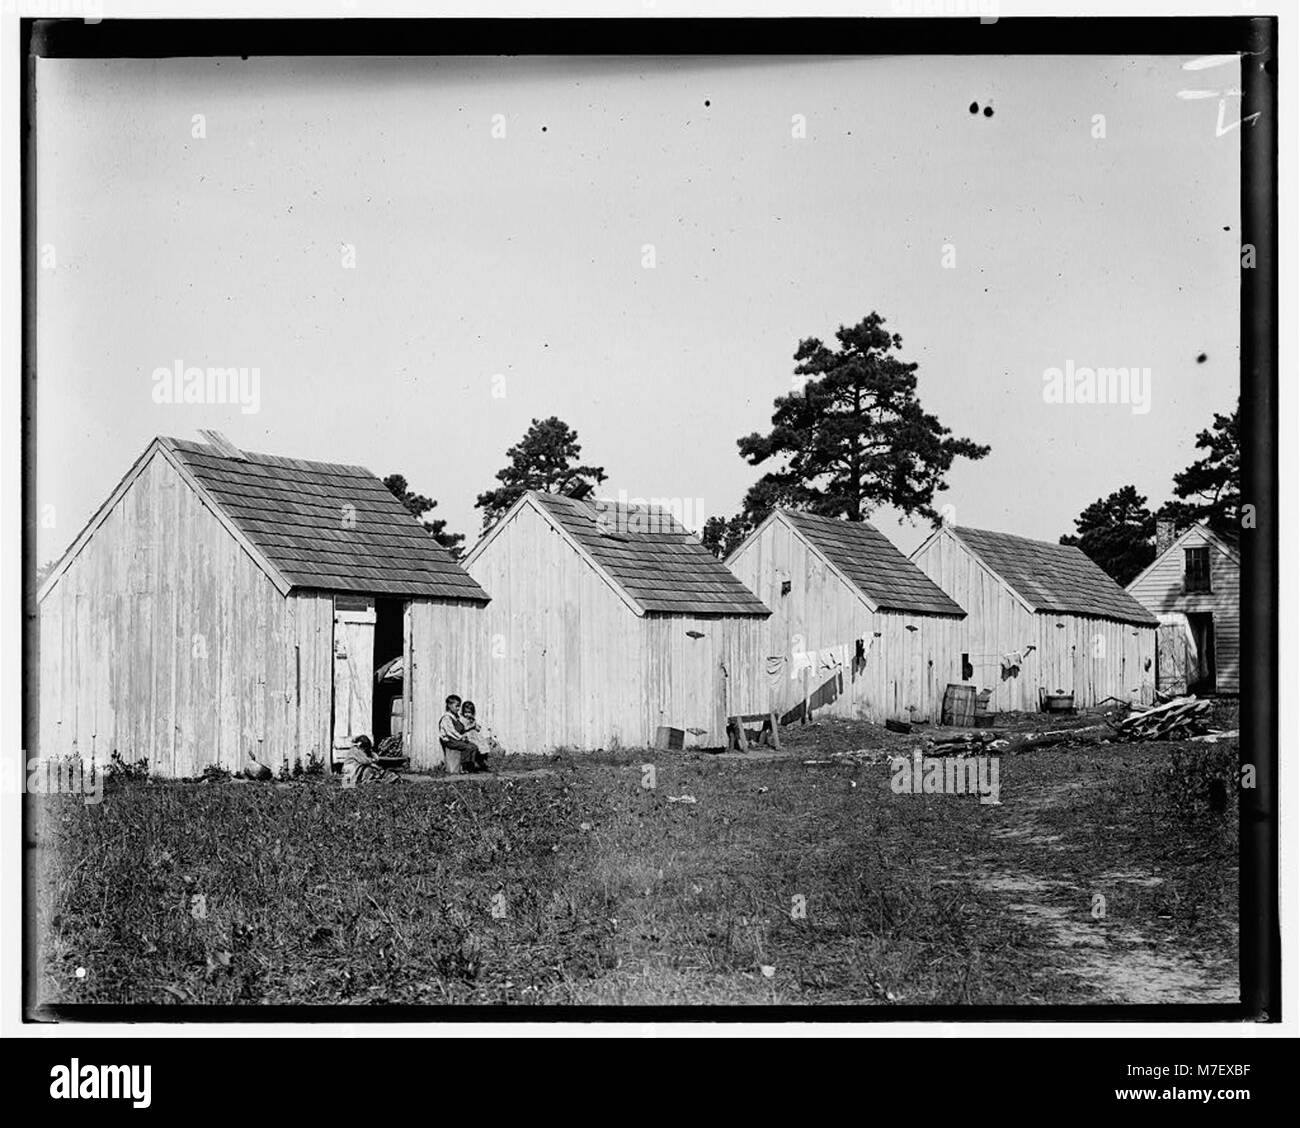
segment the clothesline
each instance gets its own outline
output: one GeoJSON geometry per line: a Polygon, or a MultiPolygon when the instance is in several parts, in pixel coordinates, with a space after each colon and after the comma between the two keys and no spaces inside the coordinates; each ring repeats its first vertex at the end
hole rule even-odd
{"type": "Polygon", "coordinates": [[[811,650],[793,649],[790,655],[772,655],[767,657],[767,673],[770,680],[778,680],[788,665],[791,680],[798,680],[805,671],[816,673],[845,668],[858,661],[863,661],[875,640],[875,635],[868,635],[851,641],[811,650]]]}

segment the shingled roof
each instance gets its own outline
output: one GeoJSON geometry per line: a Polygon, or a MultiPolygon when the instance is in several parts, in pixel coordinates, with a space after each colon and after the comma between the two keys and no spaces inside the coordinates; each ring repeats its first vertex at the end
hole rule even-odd
{"type": "Polygon", "coordinates": [[[527,496],[544,509],[643,612],[701,615],[767,616],[770,610],[665,509],[603,500],[591,501],[532,491],[527,496]]]}
{"type": "Polygon", "coordinates": [[[238,457],[203,443],[167,438],[160,440],[244,536],[259,550],[292,588],[399,596],[416,596],[486,602],[489,595],[459,566],[372,472],[362,467],[243,452],[238,457]],[[342,520],[345,511],[355,522],[342,520]]]}
{"type": "Polygon", "coordinates": [[[1036,611],[1086,615],[1145,625],[1156,625],[1157,619],[1076,546],[1047,543],[1009,534],[968,528],[949,527],[950,531],[1036,611]]]}
{"type": "Polygon", "coordinates": [[[963,617],[966,612],[872,525],[863,521],[854,522],[789,510],[779,510],[781,514],[879,609],[963,617]]]}

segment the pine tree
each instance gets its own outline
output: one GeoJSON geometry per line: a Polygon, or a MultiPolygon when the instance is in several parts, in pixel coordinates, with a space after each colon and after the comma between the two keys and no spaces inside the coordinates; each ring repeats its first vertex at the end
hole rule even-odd
{"type": "Polygon", "coordinates": [[[1181,500],[1169,502],[1161,508],[1158,516],[1172,518],[1180,529],[1205,520],[1219,534],[1239,532],[1240,514],[1240,460],[1239,403],[1230,415],[1215,413],[1213,426],[1197,434],[1196,448],[1207,452],[1174,477],[1174,495],[1181,500]]]}
{"type": "Polygon", "coordinates": [[[446,519],[423,520],[423,515],[437,507],[437,502],[427,496],[409,491],[407,479],[402,474],[391,474],[383,479],[383,483],[411,514],[421,521],[422,526],[440,545],[448,550],[454,559],[459,559],[465,534],[446,532],[446,519]]]}
{"type": "Polygon", "coordinates": [[[1120,585],[1126,585],[1154,560],[1155,518],[1147,507],[1147,498],[1139,495],[1133,485],[1126,485],[1105,498],[1097,500],[1085,508],[1075,521],[1076,535],[1063,535],[1059,543],[1077,546],[1120,585]]]}
{"type": "Polygon", "coordinates": [[[522,494],[530,490],[561,493],[584,487],[590,489],[604,481],[606,476],[602,467],[576,464],[582,450],[576,432],[560,419],[553,416],[541,421],[534,419],[521,440],[505,452],[510,463],[495,475],[501,485],[478,496],[475,506],[484,510],[483,527],[485,531],[507,512],[522,494]]]}
{"type": "Polygon", "coordinates": [[[779,464],[756,482],[745,498],[743,516],[750,527],[756,526],[773,507],[782,506],[859,521],[881,506],[893,506],[906,515],[941,521],[934,504],[935,494],[947,488],[945,477],[955,458],[982,459],[991,448],[953,435],[935,416],[924,411],[916,395],[918,365],[900,360],[901,336],[887,332],[884,320],[874,311],[856,325],[838,328],[834,350],[815,337],[801,341],[795,354],[796,374],[805,379],[802,388],[775,400],[771,431],[764,435],[756,432],[737,441],[741,453],[752,465],[779,464]]]}

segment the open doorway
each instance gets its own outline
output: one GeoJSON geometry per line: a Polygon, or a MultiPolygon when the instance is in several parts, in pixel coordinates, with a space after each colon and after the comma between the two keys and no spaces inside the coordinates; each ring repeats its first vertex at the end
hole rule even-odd
{"type": "Polygon", "coordinates": [[[404,733],[405,682],[404,643],[404,601],[396,598],[376,598],[375,603],[374,665],[375,683],[373,698],[372,734],[376,746],[387,737],[404,733]]]}
{"type": "Polygon", "coordinates": [[[1212,694],[1216,692],[1216,674],[1213,614],[1209,612],[1202,613],[1188,613],[1187,617],[1194,641],[1196,653],[1194,665],[1190,664],[1188,673],[1189,691],[1198,694],[1212,694]]]}

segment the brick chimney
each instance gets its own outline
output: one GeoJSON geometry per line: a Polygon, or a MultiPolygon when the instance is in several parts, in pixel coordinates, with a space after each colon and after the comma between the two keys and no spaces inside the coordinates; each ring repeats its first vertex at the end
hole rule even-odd
{"type": "Polygon", "coordinates": [[[1158,557],[1167,550],[1176,538],[1176,525],[1172,519],[1161,518],[1156,520],[1156,553],[1158,557]]]}

